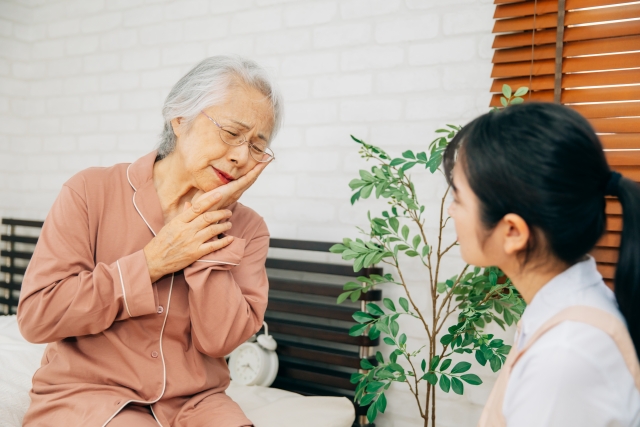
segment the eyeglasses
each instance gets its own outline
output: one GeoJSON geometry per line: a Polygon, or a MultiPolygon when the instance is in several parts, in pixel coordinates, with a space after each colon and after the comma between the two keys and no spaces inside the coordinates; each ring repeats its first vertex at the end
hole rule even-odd
{"type": "Polygon", "coordinates": [[[245,136],[237,128],[230,126],[223,126],[218,123],[212,118],[202,111],[200,112],[218,127],[221,140],[226,144],[232,146],[239,146],[248,143],[250,155],[253,159],[259,162],[269,162],[275,158],[273,151],[269,148],[268,148],[266,143],[256,143],[248,142],[245,136]]]}

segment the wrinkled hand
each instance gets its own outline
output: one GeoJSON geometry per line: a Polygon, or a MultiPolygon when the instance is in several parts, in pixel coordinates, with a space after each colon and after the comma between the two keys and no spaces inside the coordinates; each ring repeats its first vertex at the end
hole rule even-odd
{"type": "Polygon", "coordinates": [[[231,217],[231,211],[225,210],[212,209],[214,205],[220,205],[223,199],[221,194],[213,194],[202,198],[192,205],[186,202],[184,211],[164,226],[160,231],[144,248],[144,252],[152,283],[156,281],[165,275],[181,270],[207,254],[227,246],[233,241],[233,236],[227,236],[221,239],[209,241],[214,237],[230,229],[232,224],[228,222],[218,223],[231,217]]]}
{"type": "Polygon", "coordinates": [[[270,162],[264,162],[262,163],[257,163],[256,166],[243,176],[233,181],[212,190],[206,193],[199,191],[193,197],[192,202],[194,205],[205,198],[210,198],[216,195],[220,196],[219,202],[215,203],[211,206],[210,210],[215,210],[225,208],[236,202],[248,188],[250,188],[270,162]]]}

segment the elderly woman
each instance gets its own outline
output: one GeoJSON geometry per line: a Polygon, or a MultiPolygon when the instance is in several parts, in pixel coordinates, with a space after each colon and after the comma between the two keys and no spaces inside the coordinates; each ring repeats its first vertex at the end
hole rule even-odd
{"type": "Polygon", "coordinates": [[[22,334],[31,342],[48,343],[41,367],[34,376],[30,407],[24,419],[24,426],[206,426],[235,427],[253,424],[224,392],[229,384],[229,372],[223,357],[261,328],[267,301],[268,284],[264,265],[270,236],[261,216],[235,201],[250,187],[274,155],[268,147],[281,122],[283,102],[263,69],[253,62],[235,57],[218,56],[204,60],[182,78],[169,93],[163,109],[165,124],[159,149],[132,163],[84,170],[71,178],[63,187],[48,216],[25,277],[17,317],[22,334]]]}

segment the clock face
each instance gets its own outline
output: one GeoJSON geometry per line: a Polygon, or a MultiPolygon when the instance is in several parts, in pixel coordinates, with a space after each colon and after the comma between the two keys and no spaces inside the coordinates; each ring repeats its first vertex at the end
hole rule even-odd
{"type": "Polygon", "coordinates": [[[253,385],[259,376],[262,368],[262,358],[260,352],[261,351],[256,344],[250,343],[246,343],[239,347],[232,356],[231,364],[230,368],[232,379],[243,385],[253,385]]]}

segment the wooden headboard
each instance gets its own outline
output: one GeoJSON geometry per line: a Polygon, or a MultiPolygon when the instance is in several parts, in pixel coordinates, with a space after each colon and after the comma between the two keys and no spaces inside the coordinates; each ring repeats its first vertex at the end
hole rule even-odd
{"type": "MultiPolygon", "coordinates": [[[[366,302],[382,300],[381,290],[374,290],[362,295],[359,301],[336,305],[336,299],[342,291],[342,284],[359,276],[383,273],[381,268],[372,268],[354,272],[352,266],[330,262],[332,255],[327,252],[333,243],[278,239],[271,239],[269,256],[266,263],[270,286],[269,301],[265,319],[273,336],[277,339],[280,368],[273,386],[305,395],[332,396],[346,396],[352,401],[356,385],[350,383],[351,373],[360,370],[360,359],[367,358],[374,366],[373,347],[378,345],[379,339],[371,340],[366,336],[352,337],[348,334],[349,327],[355,324],[351,316],[355,311],[364,310],[366,302]]],[[[43,222],[12,219],[2,219],[3,228],[0,238],[4,245],[1,254],[3,261],[0,267],[4,277],[0,281],[0,314],[15,314],[23,275],[33,252],[43,222]]],[[[375,427],[366,420],[366,408],[355,405],[357,417],[353,427],[375,427]]]]}

